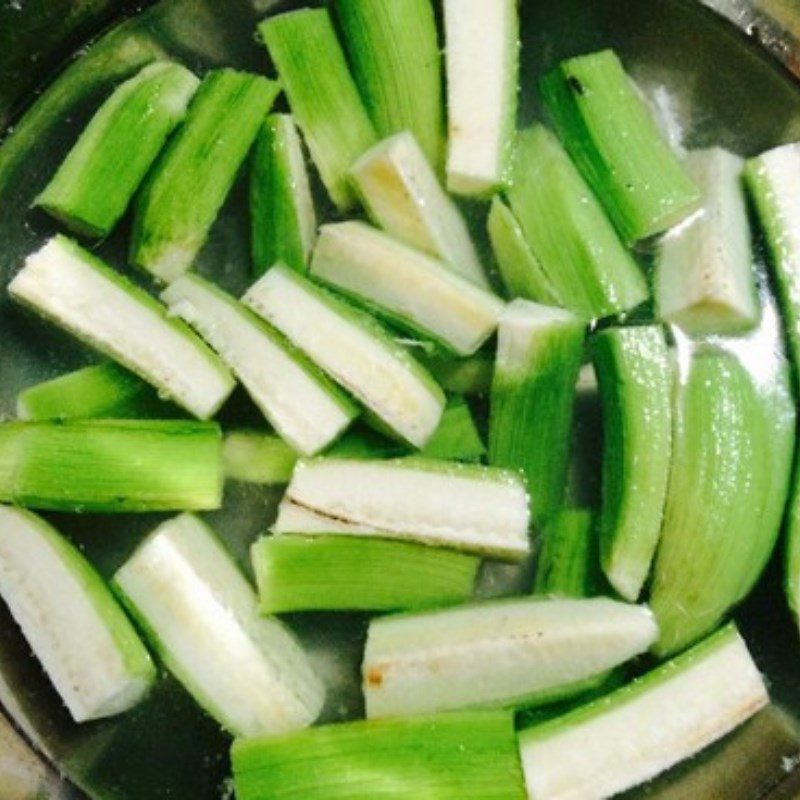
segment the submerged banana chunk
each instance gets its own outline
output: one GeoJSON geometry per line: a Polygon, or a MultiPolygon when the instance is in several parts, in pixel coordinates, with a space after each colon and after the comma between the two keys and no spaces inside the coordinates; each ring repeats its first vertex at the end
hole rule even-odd
{"type": "Polygon", "coordinates": [[[578,694],[604,680],[610,670],[647,649],[658,635],[656,622],[648,609],[603,598],[583,599],[534,598],[502,600],[438,611],[381,617],[370,622],[362,670],[367,715],[369,719],[444,711],[482,705],[525,705],[542,704],[578,694]]]}

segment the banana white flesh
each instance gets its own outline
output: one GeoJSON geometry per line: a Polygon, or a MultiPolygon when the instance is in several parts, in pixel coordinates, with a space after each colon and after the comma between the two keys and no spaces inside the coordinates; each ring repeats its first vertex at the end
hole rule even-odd
{"type": "Polygon", "coordinates": [[[507,176],[507,166],[511,151],[516,120],[519,59],[519,25],[517,3],[513,0],[444,0],[444,18],[446,53],[448,125],[447,186],[455,194],[470,196],[486,196],[502,186],[507,176]]]}
{"type": "Polygon", "coordinates": [[[90,346],[112,358],[151,384],[162,394],[201,419],[209,418],[218,410],[234,388],[235,382],[227,369],[208,347],[181,321],[168,318],[165,307],[145,292],[66,237],[59,235],[51,239],[39,250],[28,257],[24,266],[7,287],[11,297],[47,319],[59,325],[90,346]]]}
{"type": "Polygon", "coordinates": [[[755,283],[751,236],[742,182],[743,159],[720,148],[690,152],[685,162],[688,173],[703,193],[704,208],[697,216],[664,238],[661,244],[655,283],[656,306],[661,319],[678,325],[690,334],[732,333],[749,329],[756,325],[761,314],[755,283]]]}
{"type": "Polygon", "coordinates": [[[769,699],[764,682],[736,628],[731,625],[699,645],[634,682],[564,716],[520,733],[520,750],[529,798],[533,800],[604,800],[647,781],[716,741],[768,704],[769,699]]]}
{"type": "Polygon", "coordinates": [[[279,619],[259,616],[256,594],[210,529],[196,517],[185,514],[166,521],[153,532],[114,576],[116,584],[167,666],[194,698],[232,734],[246,736],[283,733],[306,727],[315,721],[324,702],[324,690],[299,643],[279,619]]]}
{"type": "Polygon", "coordinates": [[[345,429],[358,413],[357,408],[342,391],[323,375],[303,356],[250,310],[212,284],[194,275],[186,275],[176,279],[161,295],[173,313],[191,325],[211,345],[239,379],[266,418],[288,443],[304,455],[312,455],[331,444],[345,429]]]}
{"type": "Polygon", "coordinates": [[[446,711],[488,704],[513,705],[546,702],[573,694],[590,679],[604,677],[610,670],[647,649],[657,636],[657,625],[649,609],[603,598],[587,599],[533,598],[498,601],[431,612],[386,616],[370,622],[362,671],[367,718],[379,718],[446,711]]]}
{"type": "Polygon", "coordinates": [[[324,371],[349,392],[401,438],[416,447],[424,446],[438,427],[445,404],[445,394],[423,367],[368,314],[358,310],[285,267],[276,264],[244,294],[243,302],[282,333],[324,371]]]}
{"type": "Polygon", "coordinates": [[[322,226],[311,264],[311,274],[377,310],[381,314],[412,334],[435,340],[458,355],[467,356],[473,354],[496,329],[504,304],[498,297],[457,274],[447,264],[394,239],[382,231],[360,222],[352,221],[322,226]]]}
{"type": "Polygon", "coordinates": [[[329,521],[338,533],[354,533],[418,541],[513,561],[523,560],[530,551],[528,498],[523,480],[516,473],[489,467],[452,463],[415,457],[380,461],[353,459],[321,458],[298,463],[286,493],[286,500],[329,521]]]}
{"type": "Polygon", "coordinates": [[[484,288],[489,288],[489,283],[466,224],[458,208],[442,187],[436,174],[413,135],[406,130],[381,142],[362,156],[351,169],[353,182],[371,219],[393,237],[442,260],[456,273],[484,288]]]}
{"type": "Polygon", "coordinates": [[[84,722],[119,714],[138,704],[157,677],[154,665],[132,626],[105,584],[75,547],[38,516],[21,509],[0,505],[0,593],[39,661],[76,722],[84,722]]]}

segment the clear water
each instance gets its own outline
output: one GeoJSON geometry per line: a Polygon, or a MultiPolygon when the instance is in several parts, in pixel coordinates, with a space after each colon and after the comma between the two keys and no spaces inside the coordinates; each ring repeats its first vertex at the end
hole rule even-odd
{"type": "MultiPolygon", "coordinates": [[[[670,135],[692,147],[717,143],[745,155],[800,137],[800,94],[797,86],[747,38],[689,0],[523,0],[522,123],[540,116],[534,77],[561,58],[603,47],[614,47],[659,109],[670,135]]],[[[80,56],[18,125],[0,151],[0,284],[5,285],[25,256],[55,230],[50,221],[26,210],[110,85],[159,53],[181,59],[199,71],[223,64],[263,72],[271,71],[267,56],[254,34],[254,23],[276,5],[268,0],[166,0],[129,21],[80,56]]],[[[75,782],[94,798],[204,800],[223,796],[228,740],[171,679],[165,677],[145,704],[123,717],[82,726],[72,724],[6,612],[0,608],[0,697],[13,703],[18,720],[75,782]]],[[[701,798],[727,774],[737,776],[736,765],[749,764],[747,781],[740,774],[719,797],[759,798],[800,749],[789,718],[771,710],[698,760],[636,795],[701,798]]],[[[13,308],[2,293],[0,307],[0,415],[13,415],[15,394],[24,386],[92,361],[92,355],[60,333],[13,308]]],[[[363,617],[316,614],[290,618],[329,685],[328,720],[347,718],[359,714],[358,661],[366,623],[363,617]]],[[[795,632],[779,594],[769,587],[778,584],[777,567],[738,616],[782,706],[800,713],[799,649],[795,632]]],[[[57,526],[77,542],[105,575],[110,574],[159,518],[51,515],[57,526]]],[[[248,281],[247,217],[242,184],[236,187],[199,259],[199,269],[233,291],[240,291],[248,281]]],[[[279,493],[258,487],[230,485],[223,509],[208,516],[244,563],[247,546],[272,520],[279,493]]],[[[767,311],[759,335],[732,344],[755,374],[771,374],[781,348],[768,286],[762,292],[767,311]]],[[[577,473],[575,491],[589,497],[596,489],[592,456],[597,429],[592,397],[581,399],[577,438],[588,453],[577,473]]],[[[97,251],[122,269],[128,230],[125,224],[97,251]]],[[[513,569],[488,569],[483,592],[500,592],[520,578],[513,569]]],[[[229,419],[254,414],[241,395],[226,412],[229,419]]],[[[478,236],[484,209],[470,208],[478,236]]]]}

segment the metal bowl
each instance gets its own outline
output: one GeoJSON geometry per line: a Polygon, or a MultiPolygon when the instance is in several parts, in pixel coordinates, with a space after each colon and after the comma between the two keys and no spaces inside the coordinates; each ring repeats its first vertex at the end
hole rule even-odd
{"type": "MultiPolygon", "coordinates": [[[[50,221],[26,210],[108,88],[157,55],[179,58],[198,71],[223,64],[263,72],[271,70],[266,53],[254,34],[254,22],[282,4],[266,0],[167,0],[141,8],[111,0],[0,0],[0,129],[8,127],[0,154],[0,285],[4,286],[27,254],[55,229],[50,221]]],[[[789,0],[523,0],[522,122],[540,115],[532,77],[562,57],[612,45],[656,102],[668,125],[695,146],[717,143],[746,155],[800,137],[800,86],[793,75],[800,76],[800,2],[789,0]]],[[[0,700],[11,723],[0,722],[0,800],[29,797],[89,797],[128,800],[212,800],[228,792],[227,738],[174,681],[165,677],[144,705],[121,717],[78,726],[71,722],[5,608],[0,606],[0,700]],[[68,780],[61,782],[26,749],[25,739],[68,780]]],[[[737,617],[759,664],[769,678],[775,704],[696,759],[629,796],[667,798],[745,800],[800,797],[800,733],[800,642],[779,590],[780,564],[778,557],[737,617]]],[[[0,414],[11,415],[19,388],[91,361],[90,354],[47,326],[11,307],[3,291],[0,300],[0,414]]],[[[288,619],[307,645],[329,687],[328,721],[357,715],[362,708],[357,674],[366,617],[353,615],[311,614],[288,619]]],[[[102,573],[109,576],[157,520],[157,516],[133,517],[50,515],[85,551],[102,573]]],[[[249,270],[245,194],[237,185],[198,261],[198,269],[235,291],[245,287],[249,270]]],[[[277,492],[231,483],[222,510],[208,516],[244,564],[248,543],[266,528],[274,514],[277,492]]],[[[489,567],[482,578],[483,593],[504,592],[520,578],[513,570],[489,567]]],[[[103,256],[124,270],[126,223],[99,248],[103,256]]],[[[579,422],[586,437],[595,428],[591,398],[582,406],[579,422]]],[[[775,333],[761,330],[773,350],[782,346],[775,333]]],[[[239,398],[238,413],[248,413],[245,399],[239,398]]]]}

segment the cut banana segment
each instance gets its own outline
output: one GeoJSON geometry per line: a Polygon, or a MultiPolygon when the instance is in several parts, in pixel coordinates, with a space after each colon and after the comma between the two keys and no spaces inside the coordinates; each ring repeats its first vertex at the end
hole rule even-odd
{"type": "Polygon", "coordinates": [[[305,272],[316,235],[317,219],[301,139],[293,117],[287,114],[273,114],[268,117],[261,129],[254,146],[250,179],[251,247],[254,275],[259,276],[278,261],[302,273],[305,272]]]}
{"type": "MultiPolygon", "coordinates": [[[[299,462],[287,491],[285,499],[303,512],[312,512],[328,532],[363,534],[418,541],[514,561],[523,559],[530,551],[528,501],[524,483],[515,473],[483,466],[458,464],[416,457],[381,461],[329,458],[299,462]]],[[[287,518],[278,521],[278,528],[286,530],[287,518]]],[[[315,527],[317,520],[306,517],[312,522],[306,528],[315,527]]],[[[294,531],[307,533],[322,532],[318,530],[294,531]]],[[[295,511],[291,506],[285,506],[284,511],[295,511]]]]}
{"type": "Polygon", "coordinates": [[[789,348],[795,363],[800,363],[800,223],[800,143],[791,143],[770,150],[748,161],[744,170],[745,179],[769,248],[771,266],[787,332],[789,348]]]}
{"type": "Polygon", "coordinates": [[[277,264],[249,289],[242,301],[280,331],[323,370],[348,391],[401,438],[416,447],[424,446],[438,427],[445,404],[444,393],[422,366],[368,314],[354,308],[286,267],[277,264]]]}
{"type": "Polygon", "coordinates": [[[457,206],[441,187],[438,177],[411,133],[402,132],[383,141],[364,154],[351,169],[354,184],[371,219],[388,233],[403,242],[442,260],[456,273],[484,288],[489,288],[489,283],[466,224],[457,206]]]}
{"type": "Polygon", "coordinates": [[[519,24],[517,4],[514,0],[445,0],[443,4],[446,52],[448,127],[447,186],[452,193],[468,196],[488,196],[506,183],[516,121],[519,61],[519,24]]]}
{"type": "Polygon", "coordinates": [[[199,79],[182,65],[157,60],[117,87],[95,114],[51,180],[34,202],[34,206],[40,207],[76,233],[96,237],[107,236],[123,215],[130,201],[172,132],[184,119],[187,106],[199,84],[199,79]]]}
{"type": "Polygon", "coordinates": [[[312,274],[376,310],[380,314],[411,334],[433,339],[462,357],[473,354],[496,329],[504,304],[499,298],[457,274],[445,264],[392,238],[378,229],[353,221],[322,226],[311,266],[312,274]]]}
{"type": "Polygon", "coordinates": [[[650,325],[610,329],[597,335],[593,342],[593,356],[602,407],[603,427],[603,500],[599,523],[603,568],[610,583],[621,596],[633,603],[637,600],[649,573],[660,535],[668,483],[672,443],[673,364],[661,326],[650,325]]]}
{"type": "Polygon", "coordinates": [[[192,515],[185,514],[168,520],[154,531],[115,575],[115,584],[168,668],[203,708],[231,732],[243,736],[284,733],[311,725],[318,716],[324,702],[324,690],[295,637],[276,619],[259,616],[256,595],[218,539],[204,523],[192,515]]]}
{"type": "Polygon", "coordinates": [[[734,333],[752,329],[760,318],[760,308],[756,289],[751,236],[742,182],[743,159],[720,148],[690,152],[685,161],[687,171],[703,193],[703,210],[684,225],[667,235],[661,242],[655,281],[656,307],[661,319],[677,324],[690,335],[734,333]]]}
{"type": "Polygon", "coordinates": [[[764,682],[735,626],[729,626],[706,641],[623,688],[569,714],[520,733],[520,749],[529,798],[539,800],[604,800],[653,778],[680,761],[687,759],[738,726],[770,702],[764,682]]]}
{"type": "Polygon", "coordinates": [[[281,336],[254,313],[229,295],[198,276],[186,275],[175,280],[161,295],[172,313],[191,325],[218,353],[239,379],[263,414],[282,437],[299,452],[310,456],[330,445],[358,414],[358,409],[345,394],[281,336]]]}
{"type": "Polygon", "coordinates": [[[586,326],[582,320],[568,311],[540,305],[523,299],[516,299],[507,306],[500,320],[497,341],[497,353],[490,397],[489,442],[489,463],[524,474],[530,491],[532,519],[537,528],[543,525],[558,511],[562,504],[569,460],[576,385],[581,364],[586,326]]]}
{"type": "Polygon", "coordinates": [[[318,727],[288,736],[235,741],[231,755],[237,800],[364,800],[454,800],[459,797],[474,800],[525,800],[525,791],[517,751],[513,716],[510,712],[494,709],[376,722],[362,720],[318,727]]]}
{"type": "Polygon", "coordinates": [[[488,704],[515,705],[543,704],[581,692],[589,681],[605,678],[610,670],[647,649],[657,636],[657,626],[649,609],[605,599],[559,599],[531,598],[499,601],[432,612],[386,616],[370,622],[362,671],[368,719],[437,712],[488,704]]]}
{"type": "Polygon", "coordinates": [[[209,418],[218,410],[234,388],[235,382],[225,366],[207,346],[182,322],[168,317],[166,308],[143,290],[66,237],[57,235],[26,259],[25,265],[8,286],[10,296],[45,318],[59,325],[90,346],[112,358],[151,384],[161,393],[201,419],[209,418]]]}
{"type": "Polygon", "coordinates": [[[31,647],[76,722],[100,719],[127,711],[142,699],[156,678],[155,667],[129,621],[102,580],[76,548],[42,519],[27,511],[0,505],[0,593],[31,647]]]}

